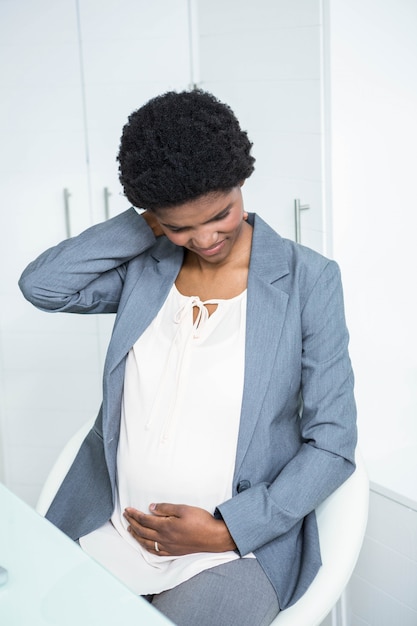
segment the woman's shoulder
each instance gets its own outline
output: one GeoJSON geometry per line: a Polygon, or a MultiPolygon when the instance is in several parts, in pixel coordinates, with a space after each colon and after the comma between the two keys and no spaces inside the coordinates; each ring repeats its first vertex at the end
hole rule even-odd
{"type": "Polygon", "coordinates": [[[252,214],[252,218],[251,222],[254,228],[254,252],[263,256],[269,257],[271,261],[282,264],[287,262],[289,270],[304,266],[312,270],[322,270],[329,265],[337,265],[334,261],[318,251],[282,236],[271,226],[257,214],[252,214]]]}

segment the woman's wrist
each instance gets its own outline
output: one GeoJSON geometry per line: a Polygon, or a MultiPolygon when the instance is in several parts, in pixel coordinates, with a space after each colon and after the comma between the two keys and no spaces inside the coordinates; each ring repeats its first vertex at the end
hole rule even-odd
{"type": "Polygon", "coordinates": [[[218,552],[236,551],[237,547],[224,521],[222,520],[216,520],[218,525],[218,539],[219,547],[218,552]]]}

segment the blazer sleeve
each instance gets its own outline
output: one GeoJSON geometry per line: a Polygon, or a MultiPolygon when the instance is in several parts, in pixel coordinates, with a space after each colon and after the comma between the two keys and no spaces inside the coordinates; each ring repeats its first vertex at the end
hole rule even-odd
{"type": "Polygon", "coordinates": [[[286,464],[272,483],[255,484],[218,506],[218,511],[227,525],[241,555],[251,552],[288,532],[349,477],[355,468],[354,455],[357,440],[356,421],[356,408],[353,391],[353,374],[348,353],[348,333],[345,322],[342,288],[339,269],[336,263],[328,262],[307,297],[300,311],[302,332],[302,360],[301,383],[302,410],[300,424],[302,443],[294,457],[286,464]]]}
{"type": "Polygon", "coordinates": [[[119,215],[102,223],[93,226],[77,236],[66,240],[44,252],[25,269],[19,281],[19,286],[25,298],[41,310],[59,312],[82,313],[116,313],[119,304],[128,262],[151,247],[156,241],[151,229],[132,207],[119,215]]]}

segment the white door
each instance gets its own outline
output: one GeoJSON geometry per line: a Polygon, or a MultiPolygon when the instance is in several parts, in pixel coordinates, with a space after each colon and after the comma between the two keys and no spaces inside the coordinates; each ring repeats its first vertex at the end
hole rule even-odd
{"type": "Polygon", "coordinates": [[[52,461],[64,443],[78,426],[97,412],[101,397],[101,370],[112,319],[98,319],[94,316],[46,315],[25,302],[17,287],[17,280],[25,265],[46,248],[106,217],[104,210],[104,188],[110,192],[109,215],[116,213],[129,206],[121,194],[115,161],[121,129],[130,112],[161,91],[187,88],[189,72],[187,0],[175,0],[99,2],[92,0],[5,0],[0,3],[0,43],[5,61],[0,66],[0,120],[2,135],[0,170],[2,176],[0,222],[1,299],[0,316],[1,379],[0,422],[2,431],[4,480],[14,491],[33,504],[52,461]]]}
{"type": "Polygon", "coordinates": [[[198,39],[199,61],[196,71],[198,85],[230,104],[253,143],[253,153],[256,158],[256,170],[244,187],[247,210],[259,213],[283,236],[295,239],[294,199],[299,199],[302,205],[309,205],[309,209],[301,212],[301,242],[320,251],[325,251],[326,231],[324,197],[322,105],[322,27],[321,2],[317,0],[278,1],[274,0],[196,0],[192,3],[198,26],[198,39]]]}
{"type": "Polygon", "coordinates": [[[69,316],[46,316],[25,302],[17,286],[18,277],[26,264],[44,249],[91,224],[88,202],[85,142],[76,4],[73,0],[20,0],[16,2],[6,0],[0,3],[0,36],[2,59],[0,66],[0,120],[2,140],[0,162],[1,189],[0,232],[0,287],[1,395],[0,414],[4,447],[4,479],[21,495],[30,500],[63,438],[67,437],[82,412],[89,416],[94,409],[100,390],[100,380],[95,370],[97,361],[97,334],[94,320],[81,321],[69,316]],[[68,189],[68,214],[65,213],[64,189],[68,189]],[[80,349],[86,357],[80,360],[75,357],[80,349]]]}
{"type": "Polygon", "coordinates": [[[80,14],[87,125],[87,138],[91,183],[92,210],[94,222],[98,222],[129,207],[129,203],[123,196],[118,177],[118,166],[116,160],[122,128],[130,114],[152,97],[169,90],[187,89],[189,85],[190,51],[188,36],[188,19],[187,0],[108,0],[104,3],[99,0],[80,0],[80,14]]]}

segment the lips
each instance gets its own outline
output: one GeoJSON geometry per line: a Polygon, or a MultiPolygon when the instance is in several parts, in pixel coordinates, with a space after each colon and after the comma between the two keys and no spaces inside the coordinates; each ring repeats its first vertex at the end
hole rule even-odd
{"type": "Polygon", "coordinates": [[[209,248],[205,249],[193,247],[195,248],[193,248],[196,253],[203,256],[212,256],[220,252],[224,245],[226,241],[227,240],[221,240],[223,241],[217,243],[209,248]]]}

